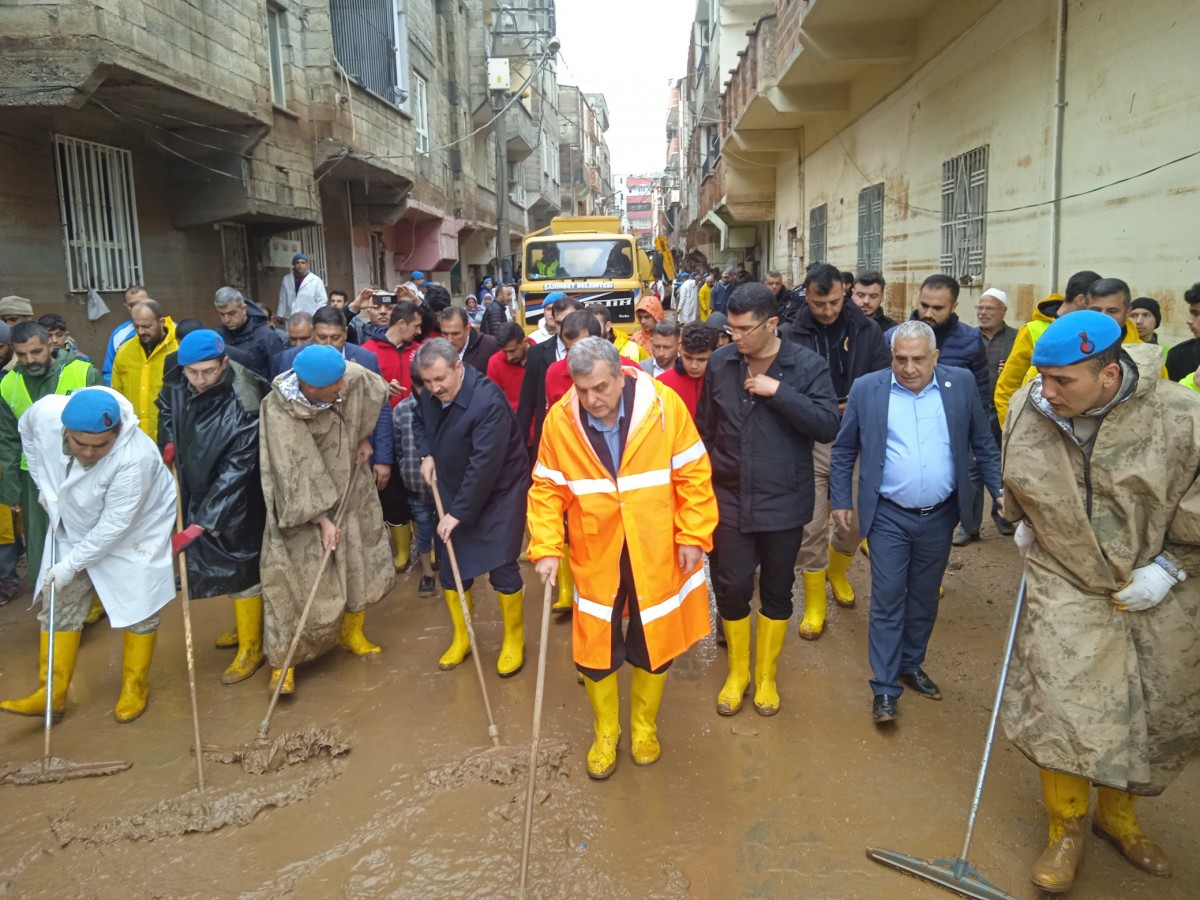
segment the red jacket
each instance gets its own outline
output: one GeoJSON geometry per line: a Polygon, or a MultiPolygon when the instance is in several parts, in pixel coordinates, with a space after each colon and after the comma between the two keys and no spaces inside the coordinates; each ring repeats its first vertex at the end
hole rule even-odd
{"type": "Polygon", "coordinates": [[[382,377],[389,383],[394,380],[400,383],[405,389],[401,395],[390,395],[389,400],[392,407],[396,406],[402,399],[412,393],[411,366],[412,360],[420,346],[420,342],[410,342],[400,349],[385,338],[373,338],[365,342],[364,348],[374,353],[378,360],[382,377]]]}
{"type": "Polygon", "coordinates": [[[546,373],[546,408],[549,409],[562,398],[573,385],[573,381],[570,375],[566,357],[551,364],[546,373]]]}
{"type": "Polygon", "coordinates": [[[487,378],[500,387],[514,410],[518,407],[521,389],[525,374],[525,364],[515,365],[509,363],[503,350],[499,350],[489,358],[486,372],[487,378]]]}
{"type": "Polygon", "coordinates": [[[694,421],[698,402],[704,382],[703,378],[693,378],[681,369],[681,364],[677,361],[675,366],[659,375],[658,380],[670,387],[681,397],[694,421]]]}

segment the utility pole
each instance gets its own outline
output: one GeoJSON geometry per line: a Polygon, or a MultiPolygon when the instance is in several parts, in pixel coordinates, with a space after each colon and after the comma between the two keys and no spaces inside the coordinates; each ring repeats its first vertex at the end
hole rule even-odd
{"type": "Polygon", "coordinates": [[[508,188],[507,141],[504,116],[511,89],[511,77],[508,58],[500,57],[502,10],[497,9],[493,23],[491,56],[488,67],[490,93],[494,112],[494,134],[496,142],[496,173],[497,221],[496,253],[500,284],[511,283],[512,269],[510,256],[511,252],[508,218],[508,188]]]}

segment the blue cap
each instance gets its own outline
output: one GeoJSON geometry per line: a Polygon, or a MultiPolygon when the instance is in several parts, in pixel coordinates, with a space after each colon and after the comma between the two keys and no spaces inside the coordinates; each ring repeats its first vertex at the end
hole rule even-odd
{"type": "Polygon", "coordinates": [[[182,366],[188,366],[196,363],[221,357],[225,354],[225,343],[217,332],[207,329],[201,329],[188,334],[179,343],[177,358],[178,364],[182,366]]]}
{"type": "Polygon", "coordinates": [[[418,270],[411,273],[411,280],[421,279],[425,279],[425,272],[418,270]]]}
{"type": "Polygon", "coordinates": [[[121,412],[117,398],[107,389],[100,387],[93,387],[79,390],[72,393],[63,409],[62,416],[62,424],[69,430],[93,434],[103,433],[113,429],[121,423],[121,412]]]}
{"type": "Polygon", "coordinates": [[[1104,314],[1090,309],[1070,313],[1056,320],[1047,327],[1035,345],[1032,356],[1032,364],[1037,367],[1069,366],[1097,356],[1121,341],[1124,336],[1121,328],[1115,320],[1104,314]]]}
{"type": "Polygon", "coordinates": [[[301,260],[308,261],[308,257],[303,253],[298,253],[293,256],[292,261],[293,265],[296,262],[301,260]]]}
{"type": "Polygon", "coordinates": [[[308,345],[297,354],[293,363],[293,368],[301,382],[317,388],[325,388],[335,383],[345,374],[346,364],[342,352],[330,345],[308,345]]]}
{"type": "Polygon", "coordinates": [[[566,298],[568,295],[562,291],[556,291],[549,294],[544,298],[543,307],[548,306],[556,302],[557,300],[566,298]]]}

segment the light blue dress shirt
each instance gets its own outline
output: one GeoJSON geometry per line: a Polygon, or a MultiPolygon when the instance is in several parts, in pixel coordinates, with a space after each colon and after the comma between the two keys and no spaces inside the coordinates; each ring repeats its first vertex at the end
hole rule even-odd
{"type": "Polygon", "coordinates": [[[613,467],[613,474],[619,471],[621,460],[620,435],[621,423],[625,415],[624,395],[622,396],[619,405],[617,418],[611,428],[585,410],[585,415],[588,426],[600,434],[609,452],[613,467]]]}
{"type": "Polygon", "coordinates": [[[936,377],[918,395],[900,385],[893,374],[889,396],[885,458],[880,489],[880,495],[898,506],[909,508],[926,508],[945,501],[956,488],[954,463],[945,411],[936,377]]]}

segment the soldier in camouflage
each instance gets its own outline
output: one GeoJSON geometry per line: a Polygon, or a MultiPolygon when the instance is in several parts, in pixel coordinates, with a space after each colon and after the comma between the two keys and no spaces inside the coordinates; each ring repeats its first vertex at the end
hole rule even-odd
{"type": "Polygon", "coordinates": [[[1133,812],[1134,796],[1155,796],[1165,790],[1200,743],[1200,515],[1200,395],[1160,379],[1161,349],[1152,345],[1121,345],[1121,327],[1100,313],[1083,311],[1051,323],[1035,348],[1033,362],[1042,374],[1015,394],[1004,432],[1005,518],[1020,522],[1016,540],[1025,557],[1028,605],[1019,630],[1003,708],[1007,736],[1040,768],[1051,840],[1031,873],[1034,883],[1050,893],[1069,890],[1081,859],[1091,783],[1098,787],[1098,804],[1091,830],[1115,846],[1135,866],[1158,877],[1172,874],[1163,848],[1141,832],[1133,812]]]}

